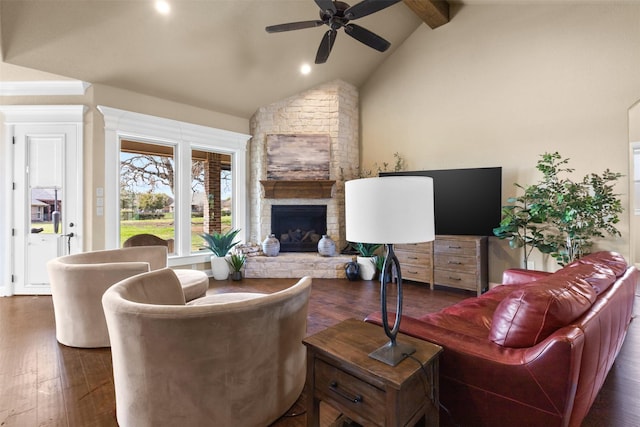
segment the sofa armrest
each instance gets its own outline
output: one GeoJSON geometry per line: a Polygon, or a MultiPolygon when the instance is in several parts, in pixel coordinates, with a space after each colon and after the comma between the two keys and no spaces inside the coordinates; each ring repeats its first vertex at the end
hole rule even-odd
{"type": "Polygon", "coordinates": [[[539,280],[552,274],[552,273],[543,271],[522,269],[518,268],[512,268],[504,271],[503,273],[502,284],[524,284],[539,280]]]}

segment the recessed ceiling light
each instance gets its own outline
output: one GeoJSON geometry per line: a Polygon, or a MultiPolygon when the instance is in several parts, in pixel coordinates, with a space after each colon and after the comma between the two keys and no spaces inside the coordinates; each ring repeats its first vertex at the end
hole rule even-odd
{"type": "Polygon", "coordinates": [[[304,63],[300,68],[300,70],[301,74],[306,75],[308,75],[311,71],[311,67],[308,63],[304,63]]]}
{"type": "Polygon", "coordinates": [[[166,15],[170,13],[171,9],[171,7],[169,3],[165,0],[156,0],[155,5],[157,12],[163,15],[166,15]]]}

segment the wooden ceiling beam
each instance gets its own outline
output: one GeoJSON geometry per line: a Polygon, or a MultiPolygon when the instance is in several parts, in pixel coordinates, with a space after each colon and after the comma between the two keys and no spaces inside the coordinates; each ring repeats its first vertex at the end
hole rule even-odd
{"type": "Polygon", "coordinates": [[[449,3],[444,0],[403,0],[404,3],[419,17],[431,28],[434,29],[449,22],[449,3]]]}

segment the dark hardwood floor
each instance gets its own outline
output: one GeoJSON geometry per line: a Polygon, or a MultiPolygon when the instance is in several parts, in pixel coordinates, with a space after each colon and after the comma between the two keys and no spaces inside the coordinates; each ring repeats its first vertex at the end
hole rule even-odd
{"type": "MultiPolygon", "coordinates": [[[[78,349],[64,346],[56,342],[51,296],[17,296],[0,299],[0,427],[19,426],[116,426],[115,413],[115,401],[109,349],[78,349]]],[[[640,321],[635,320],[631,325],[626,341],[618,358],[583,425],[589,427],[640,426],[640,321]]],[[[308,334],[312,334],[348,318],[363,318],[371,312],[379,310],[379,288],[377,282],[324,279],[314,279],[309,309],[308,334]]],[[[404,289],[404,312],[410,316],[438,310],[473,294],[443,289],[430,290],[423,285],[407,283],[404,289]]],[[[273,292],[287,287],[295,281],[289,279],[246,279],[240,282],[211,281],[209,293],[241,291],[273,292]]],[[[301,398],[284,417],[274,423],[272,427],[297,427],[306,425],[305,409],[301,398]]],[[[321,425],[332,425],[339,414],[333,409],[323,405],[321,409],[321,425]]],[[[441,425],[448,425],[442,416],[441,425]]],[[[637,296],[636,312],[640,309],[637,296]]]]}

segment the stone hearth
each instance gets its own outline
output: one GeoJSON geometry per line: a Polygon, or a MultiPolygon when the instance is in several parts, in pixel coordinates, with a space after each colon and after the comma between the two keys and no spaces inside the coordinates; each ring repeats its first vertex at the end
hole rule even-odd
{"type": "Polygon", "coordinates": [[[316,253],[301,253],[282,253],[275,257],[257,256],[247,258],[244,275],[247,278],[300,278],[305,276],[309,276],[315,278],[345,278],[345,264],[352,261],[354,257],[350,255],[339,255],[332,257],[325,257],[321,256],[316,253]]]}

